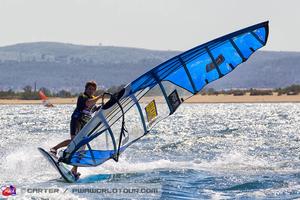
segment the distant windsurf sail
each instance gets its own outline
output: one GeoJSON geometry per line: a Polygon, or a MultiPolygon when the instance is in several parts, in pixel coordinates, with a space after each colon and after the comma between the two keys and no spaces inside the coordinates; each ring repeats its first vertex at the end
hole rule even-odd
{"type": "Polygon", "coordinates": [[[175,112],[182,102],[196,94],[206,85],[222,77],[231,72],[240,64],[246,61],[253,53],[266,44],[268,36],[268,22],[264,22],[227,35],[196,47],[172,58],[147,72],[126,86],[119,92],[113,95],[107,103],[103,105],[101,109],[96,112],[94,116],[72,141],[64,152],[61,161],[75,166],[96,166],[101,164],[111,158],[117,161],[120,154],[129,146],[145,135],[161,120],[175,112]]]}
{"type": "Polygon", "coordinates": [[[46,96],[42,90],[40,90],[38,94],[39,94],[40,99],[41,99],[44,106],[49,107],[53,107],[53,104],[48,101],[48,97],[46,96]]]}

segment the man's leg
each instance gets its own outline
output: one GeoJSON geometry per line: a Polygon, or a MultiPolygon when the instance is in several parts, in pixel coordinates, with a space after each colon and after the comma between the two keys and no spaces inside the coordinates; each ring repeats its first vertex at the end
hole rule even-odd
{"type": "Polygon", "coordinates": [[[76,135],[71,135],[71,139],[64,140],[64,141],[58,144],[49,150],[52,152],[53,152],[52,149],[56,151],[55,152],[60,148],[68,146],[71,141],[75,136],[76,135]]]}
{"type": "Polygon", "coordinates": [[[71,140],[70,139],[66,139],[68,140],[65,140],[62,142],[51,148],[51,149],[55,149],[53,150],[57,151],[57,149],[67,146],[68,146],[71,140]]]}
{"type": "MultiPolygon", "coordinates": [[[[82,129],[83,125],[84,124],[80,124],[82,123],[78,120],[77,122],[76,120],[75,133],[76,134],[82,129]]],[[[71,170],[72,173],[76,176],[77,176],[77,179],[80,175],[81,174],[77,172],[78,167],[77,166],[73,166],[71,170]]],[[[74,140],[72,139],[76,136],[75,135],[71,135],[71,140],[74,140]]]]}
{"type": "Polygon", "coordinates": [[[71,141],[75,136],[75,135],[80,127],[80,122],[79,124],[78,119],[72,118],[71,117],[70,125],[70,129],[71,139],[64,140],[64,141],[58,144],[52,148],[50,150],[51,153],[56,154],[58,149],[64,147],[68,146],[71,141]]]}

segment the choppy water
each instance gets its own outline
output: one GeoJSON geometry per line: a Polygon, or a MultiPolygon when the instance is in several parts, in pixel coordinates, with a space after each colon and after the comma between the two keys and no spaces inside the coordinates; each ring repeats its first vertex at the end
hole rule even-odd
{"type": "MultiPolygon", "coordinates": [[[[300,198],[300,104],[284,103],[280,104],[194,104],[182,105],[175,114],[158,124],[150,134],[126,150],[122,155],[119,162],[110,161],[96,168],[81,168],[82,177],[78,183],[70,184],[58,180],[57,174],[41,156],[36,148],[39,146],[47,148],[69,137],[69,118],[74,107],[69,105],[59,105],[54,108],[49,109],[36,105],[0,106],[0,181],[1,185],[14,184],[17,188],[16,198],[73,199],[101,199],[101,195],[77,193],[71,192],[69,188],[96,188],[104,184],[120,184],[124,185],[137,184],[155,184],[161,187],[160,199],[229,199],[234,198],[251,199],[256,198],[265,199],[300,198]],[[24,192],[20,195],[21,188],[57,188],[60,192],[55,194],[45,193],[40,194],[24,192]],[[101,180],[100,173],[113,174],[108,180],[101,180]]],[[[138,199],[142,197],[132,194],[132,198],[138,199]]]]}

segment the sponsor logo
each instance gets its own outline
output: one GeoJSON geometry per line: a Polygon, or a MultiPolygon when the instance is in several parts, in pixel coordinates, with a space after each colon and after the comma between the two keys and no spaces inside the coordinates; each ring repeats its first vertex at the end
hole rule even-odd
{"type": "Polygon", "coordinates": [[[3,186],[1,187],[2,195],[5,196],[12,196],[16,195],[16,187],[12,185],[6,185],[8,186],[3,186]]]}

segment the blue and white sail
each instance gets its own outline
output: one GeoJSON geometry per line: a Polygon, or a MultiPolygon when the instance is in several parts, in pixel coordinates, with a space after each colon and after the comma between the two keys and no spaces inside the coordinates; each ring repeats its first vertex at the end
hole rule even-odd
{"type": "Polygon", "coordinates": [[[264,22],[235,32],[198,46],[172,58],[147,72],[126,86],[119,92],[114,95],[95,115],[89,122],[77,135],[64,152],[60,160],[68,164],[76,166],[96,166],[101,164],[107,160],[112,158],[117,161],[120,154],[129,146],[148,133],[156,123],[175,112],[182,102],[199,92],[203,87],[211,82],[221,78],[232,71],[240,64],[244,62],[257,50],[266,45],[268,37],[268,22],[264,22]]]}

